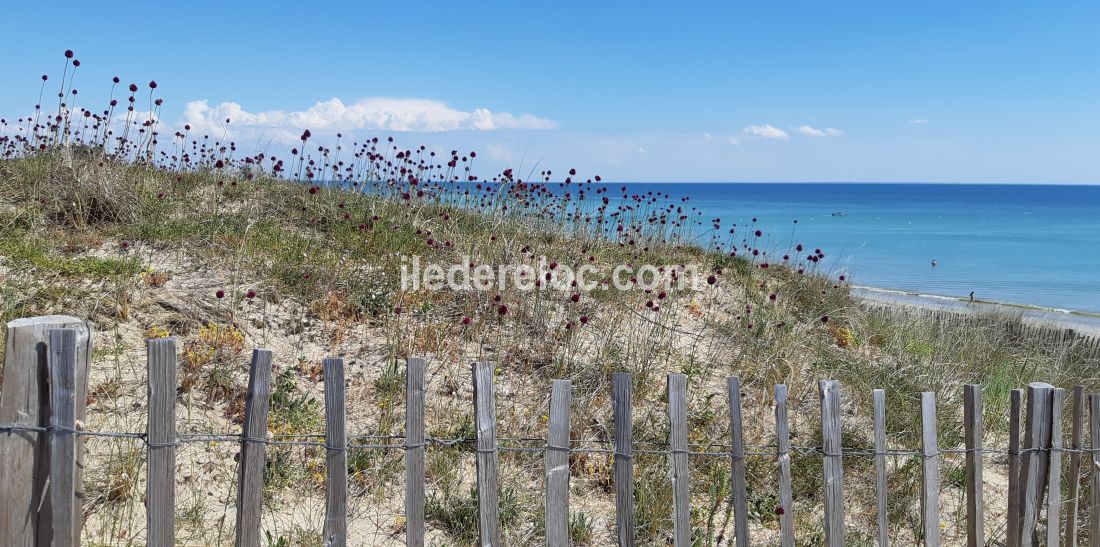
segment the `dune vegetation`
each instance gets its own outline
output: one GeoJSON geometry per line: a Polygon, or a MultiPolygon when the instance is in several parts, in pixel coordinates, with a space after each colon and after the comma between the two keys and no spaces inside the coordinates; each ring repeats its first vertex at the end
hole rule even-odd
{"type": "MultiPolygon", "coordinates": [[[[826,250],[801,241],[796,226],[735,225],[703,216],[688,197],[644,194],[571,171],[476,173],[477,154],[404,147],[390,138],[344,139],[318,145],[307,130],[286,156],[242,152],[230,139],[160,122],[156,84],[122,86],[116,77],[106,108],[78,107],[71,81],[77,62],[68,55],[58,102],[0,127],[0,316],[5,320],[53,313],[85,317],[97,328],[85,428],[100,431],[144,430],[144,339],[173,336],[180,342],[180,432],[239,432],[250,348],[272,348],[276,357],[270,433],[287,437],[324,433],[320,359],[338,355],[348,362],[348,432],[399,446],[404,422],[404,358],[428,359],[428,434],[442,439],[473,436],[470,362],[493,361],[498,385],[499,436],[517,447],[545,437],[550,379],[569,378],[573,386],[572,436],[580,447],[605,446],[611,435],[610,376],[615,370],[634,373],[635,441],[660,446],[667,441],[665,374],[688,374],[690,443],[720,451],[729,436],[724,378],[742,378],[748,444],[763,454],[773,450],[772,385],[790,386],[793,445],[819,446],[817,380],[836,379],[844,384],[845,447],[870,448],[871,389],[887,389],[891,447],[919,448],[919,391],[938,392],[942,446],[960,445],[962,384],[984,384],[989,445],[1004,445],[1009,390],[1037,380],[1097,389],[1097,363],[1068,346],[1044,347],[1014,337],[1009,316],[990,326],[941,325],[918,316],[868,313],[852,296],[843,272],[832,271],[826,250]],[[399,281],[411,260],[464,267],[547,263],[535,289],[410,290],[399,281]],[[616,265],[655,265],[662,280],[698,269],[697,286],[645,290],[645,280],[631,280],[632,290],[552,288],[558,271],[589,264],[608,282],[616,265]]],[[[143,446],[133,440],[89,438],[85,540],[92,545],[143,544],[143,446]]],[[[318,545],[324,510],[324,450],[274,445],[268,451],[264,525],[271,545],[318,545]]],[[[232,542],[236,445],[198,442],[180,449],[177,534],[190,545],[232,542]]],[[[403,451],[361,449],[350,454],[352,544],[402,543],[403,451]]],[[[476,501],[472,493],[473,459],[468,445],[432,446],[428,453],[428,520],[433,545],[465,545],[476,540],[476,501]]],[[[778,507],[774,457],[749,458],[751,516],[756,538],[775,538],[778,512],[792,510],[804,545],[820,543],[821,455],[808,451],[794,454],[794,508],[778,507]]],[[[513,451],[502,453],[502,516],[507,545],[533,544],[542,536],[542,453],[513,451]]],[[[570,457],[573,482],[571,532],[577,544],[609,544],[613,523],[611,455],[579,452],[570,457]]],[[[694,533],[697,545],[724,545],[731,534],[728,457],[691,458],[694,533]]],[[[664,544],[669,536],[671,499],[666,456],[639,454],[635,466],[638,536],[644,544],[664,544]]],[[[919,457],[896,457],[891,465],[892,515],[899,539],[919,534],[919,457]]],[[[855,457],[845,460],[851,536],[857,540],[874,530],[872,459],[855,457]]],[[[961,458],[947,457],[944,470],[945,515],[961,514],[961,458]]],[[[1004,461],[991,458],[991,489],[1004,461]]],[[[948,528],[944,539],[963,537],[964,529],[948,528]]],[[[990,491],[991,512],[1004,496],[990,491]]]]}

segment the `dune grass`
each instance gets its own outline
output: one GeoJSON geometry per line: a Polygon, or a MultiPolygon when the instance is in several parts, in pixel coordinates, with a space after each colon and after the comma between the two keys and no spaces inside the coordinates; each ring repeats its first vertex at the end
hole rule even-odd
{"type": "MultiPolygon", "coordinates": [[[[847,286],[803,258],[763,267],[766,259],[651,238],[644,246],[546,221],[544,217],[459,206],[442,199],[420,201],[326,186],[310,192],[305,184],[208,169],[182,171],[84,155],[68,147],[0,162],[0,311],[4,319],[61,312],[89,318],[100,332],[88,420],[100,427],[141,429],[140,416],[121,416],[122,405],[139,404],[140,363],[124,363],[144,336],[180,336],[185,373],[180,402],[204,417],[203,426],[230,430],[238,416],[247,347],[272,345],[279,361],[272,428],[291,435],[319,431],[319,359],[331,352],[358,363],[348,410],[355,432],[401,434],[403,392],[400,359],[421,355],[431,362],[429,435],[470,436],[467,363],[475,358],[496,361],[501,389],[501,437],[542,437],[549,379],[570,378],[574,386],[574,438],[609,439],[609,373],[630,370],[636,378],[636,440],[661,443],[667,435],[663,375],[675,371],[690,375],[691,443],[722,443],[727,433],[722,379],[736,373],[745,385],[749,443],[770,443],[770,388],[776,382],[790,385],[796,446],[821,442],[816,419],[816,379],[837,378],[845,385],[845,447],[870,447],[867,424],[871,388],[888,390],[890,442],[903,447],[919,447],[916,392],[932,390],[939,394],[942,445],[960,443],[961,385],[984,383],[990,443],[1004,431],[1008,391],[1034,380],[1097,388],[1096,361],[1084,361],[1067,349],[1042,348],[1012,339],[1007,330],[940,326],[925,319],[866,313],[848,293],[847,286]],[[468,259],[491,265],[542,257],[565,264],[701,264],[716,283],[665,294],[607,290],[573,296],[573,291],[403,291],[398,283],[402,256],[448,263],[468,259]]],[[[457,451],[429,451],[429,522],[445,542],[470,543],[472,499],[464,470],[471,462],[457,451]]],[[[503,457],[505,532],[512,545],[531,541],[540,534],[539,458],[510,453],[503,457]]],[[[579,542],[602,543],[607,536],[611,460],[601,455],[578,455],[571,461],[579,506],[570,529],[579,542]]],[[[693,458],[693,514],[698,545],[716,545],[730,534],[728,462],[693,458]]],[[[640,457],[635,476],[639,538],[658,545],[668,538],[670,500],[664,458],[640,457]]],[[[276,449],[269,454],[267,498],[274,512],[295,512],[295,497],[318,487],[315,454],[276,449]]],[[[349,459],[361,504],[386,506],[403,477],[399,455],[363,453],[349,459]]],[[[794,458],[797,521],[804,537],[819,535],[820,460],[811,454],[794,458]]],[[[117,485],[92,472],[88,482],[96,491],[88,533],[103,542],[105,521],[137,502],[135,484],[117,485]]],[[[762,458],[750,461],[751,518],[764,535],[777,526],[773,464],[762,458]]],[[[208,530],[222,504],[191,504],[180,522],[195,538],[214,542],[208,530]]],[[[919,464],[898,462],[890,479],[901,499],[915,500],[919,464]]],[[[291,518],[271,541],[308,542],[311,524],[291,518]]],[[[869,458],[846,462],[846,480],[858,491],[872,473],[869,458]]],[[[134,461],[132,453],[97,443],[106,470],[134,461]]],[[[892,510],[917,533],[914,504],[899,502],[892,510]]],[[[853,511],[851,526],[855,537],[871,527],[866,513],[853,511]]],[[[220,454],[191,455],[195,466],[220,454]]],[[[119,543],[141,541],[130,531],[119,543]]],[[[768,256],[795,252],[771,249],[768,256]]]]}

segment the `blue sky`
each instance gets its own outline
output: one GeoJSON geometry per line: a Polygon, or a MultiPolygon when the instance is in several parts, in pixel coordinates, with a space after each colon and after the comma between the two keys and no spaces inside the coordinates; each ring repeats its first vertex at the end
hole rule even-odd
{"type": "Polygon", "coordinates": [[[213,134],[225,131],[218,120],[231,116],[230,133],[243,148],[279,147],[307,126],[315,135],[393,136],[403,145],[479,151],[480,170],[550,168],[562,173],[570,167],[611,180],[654,181],[882,181],[1099,183],[1100,171],[1100,5],[1069,2],[1030,5],[1010,2],[879,2],[551,3],[265,3],[245,6],[206,2],[78,4],[25,2],[5,4],[0,69],[0,114],[10,119],[32,111],[42,72],[58,79],[65,49],[73,49],[82,63],[76,82],[83,105],[105,104],[112,75],[141,84],[156,78],[165,123],[202,125],[213,134]]]}

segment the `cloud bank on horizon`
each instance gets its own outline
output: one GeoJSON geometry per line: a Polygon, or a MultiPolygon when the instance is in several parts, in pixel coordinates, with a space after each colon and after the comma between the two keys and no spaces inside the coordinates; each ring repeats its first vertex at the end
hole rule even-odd
{"type": "Polygon", "coordinates": [[[453,108],[438,100],[414,98],[368,97],[346,105],[339,97],[317,102],[307,110],[295,111],[276,110],[249,112],[236,102],[224,102],[211,106],[206,99],[186,102],[179,124],[190,125],[195,131],[215,133],[224,131],[231,136],[260,132],[266,132],[277,139],[293,142],[304,129],[321,134],[343,132],[374,131],[433,133],[456,131],[541,130],[558,128],[559,124],[552,120],[525,113],[494,112],[486,108],[464,111],[453,108]]]}

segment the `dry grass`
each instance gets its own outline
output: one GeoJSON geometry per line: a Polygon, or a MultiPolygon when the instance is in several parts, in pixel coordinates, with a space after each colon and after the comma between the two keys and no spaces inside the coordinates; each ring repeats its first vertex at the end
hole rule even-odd
{"type": "MultiPolygon", "coordinates": [[[[498,362],[500,436],[543,437],[549,379],[570,378],[574,387],[574,438],[610,439],[610,373],[624,369],[636,375],[635,440],[660,443],[667,437],[663,376],[673,371],[690,375],[690,443],[722,443],[728,434],[723,380],[730,374],[743,378],[749,444],[770,443],[772,384],[790,385],[794,444],[818,444],[816,380],[831,377],[845,384],[845,446],[868,446],[867,415],[873,386],[888,390],[891,442],[898,447],[917,447],[916,392],[938,392],[944,445],[957,445],[962,383],[984,383],[991,443],[1003,432],[1008,390],[1035,379],[1097,388],[1096,362],[1016,341],[996,328],[941,328],[924,319],[866,314],[849,295],[846,287],[813,271],[798,275],[797,266],[760,268],[758,262],[657,240],[634,245],[524,217],[329,189],[311,195],[294,183],[262,179],[245,181],[225,172],[178,172],[105,160],[64,149],[0,163],[0,314],[5,319],[50,313],[70,313],[92,319],[98,331],[88,414],[91,428],[117,431],[143,429],[143,337],[170,334],[182,339],[181,431],[236,431],[249,347],[270,347],[276,351],[277,379],[271,430],[285,434],[320,432],[320,359],[340,354],[348,361],[350,432],[399,436],[403,424],[401,359],[415,355],[429,359],[429,435],[466,438],[472,431],[468,362],[480,358],[498,362]],[[662,264],[698,263],[717,276],[717,284],[657,298],[641,292],[597,291],[572,302],[569,292],[403,292],[397,282],[402,257],[413,255],[448,264],[467,256],[481,264],[501,264],[542,256],[571,265],[587,261],[605,268],[624,262],[662,264]]],[[[140,544],[142,540],[142,456],[126,442],[90,442],[88,544],[140,544]]],[[[266,526],[273,545],[311,545],[319,535],[323,456],[312,449],[276,448],[269,454],[266,526]]],[[[181,451],[179,527],[192,544],[225,543],[232,536],[233,447],[193,445],[181,451]]],[[[403,469],[399,452],[354,454],[353,543],[400,544],[403,469]]],[[[427,457],[432,544],[466,544],[470,537],[472,457],[452,449],[432,449],[427,457]]],[[[605,454],[575,454],[571,460],[574,484],[574,536],[580,543],[605,544],[611,539],[611,461],[605,454]]],[[[541,534],[541,465],[537,455],[506,453],[502,460],[506,544],[534,544],[541,534]]],[[[698,545],[718,545],[730,537],[728,462],[721,458],[692,458],[694,518],[698,545]]],[[[670,532],[668,481],[664,458],[648,457],[637,461],[638,534],[649,544],[664,544],[670,532]]],[[[773,538],[777,527],[774,466],[767,457],[750,460],[750,496],[755,537],[773,538]]],[[[803,538],[819,535],[820,460],[796,457],[796,520],[803,538]]],[[[913,487],[920,466],[901,460],[892,465],[899,538],[911,538],[917,529],[913,487]]],[[[866,507],[870,460],[845,462],[853,539],[865,536],[873,523],[866,507]]]]}

